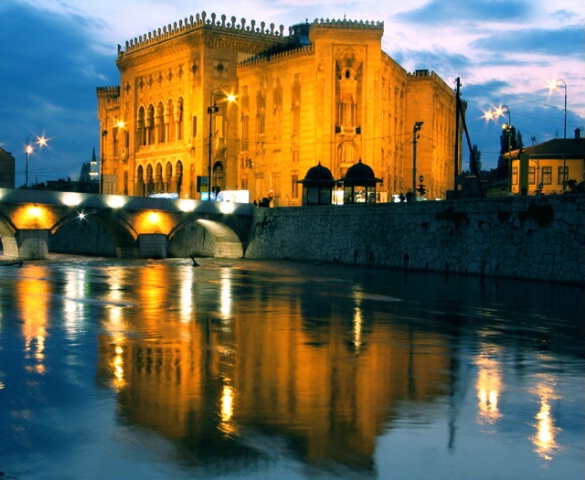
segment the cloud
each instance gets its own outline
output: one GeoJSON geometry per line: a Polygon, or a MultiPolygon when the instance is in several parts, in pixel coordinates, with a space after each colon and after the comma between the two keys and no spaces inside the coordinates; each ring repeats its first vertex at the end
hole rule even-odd
{"type": "Polygon", "coordinates": [[[394,18],[396,21],[424,25],[445,25],[456,28],[456,22],[481,22],[510,23],[527,17],[533,10],[534,2],[523,0],[434,0],[420,8],[397,14],[394,18]]]}
{"type": "Polygon", "coordinates": [[[500,52],[502,57],[511,53],[524,53],[541,54],[549,56],[573,56],[581,59],[585,58],[583,25],[576,25],[558,29],[537,29],[533,28],[502,32],[484,36],[472,42],[470,46],[474,48],[500,52]]]}
{"type": "MultiPolygon", "coordinates": [[[[61,164],[70,166],[59,175],[77,176],[83,162],[87,161],[98,134],[95,86],[110,83],[118,84],[118,75],[114,57],[101,55],[95,51],[95,38],[89,29],[90,19],[81,15],[61,16],[25,5],[9,2],[3,4],[1,10],[3,17],[9,19],[0,30],[0,43],[3,47],[0,57],[0,68],[2,72],[3,118],[0,122],[3,148],[12,152],[17,160],[17,172],[22,171],[22,151],[25,138],[30,134],[44,134],[53,139],[49,149],[43,149],[42,157],[32,156],[30,181],[34,181],[36,165],[39,172],[49,170],[51,165],[61,164]],[[88,151],[84,157],[79,158],[79,151],[88,151]]],[[[53,175],[46,174],[37,180],[55,179],[53,175]]],[[[17,186],[23,181],[17,179],[17,186]]]]}

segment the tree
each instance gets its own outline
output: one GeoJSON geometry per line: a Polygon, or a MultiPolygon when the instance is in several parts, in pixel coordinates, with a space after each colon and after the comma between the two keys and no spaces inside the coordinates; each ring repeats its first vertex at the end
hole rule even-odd
{"type": "Polygon", "coordinates": [[[504,179],[509,177],[510,173],[510,157],[509,152],[514,150],[523,149],[523,140],[520,132],[516,130],[514,126],[512,126],[508,129],[503,129],[500,138],[500,154],[498,159],[497,174],[498,179],[504,179]]]}
{"type": "Polygon", "coordinates": [[[472,150],[470,153],[469,162],[469,167],[471,175],[478,176],[481,171],[482,167],[481,156],[481,151],[479,150],[477,145],[473,145],[472,150]]]}

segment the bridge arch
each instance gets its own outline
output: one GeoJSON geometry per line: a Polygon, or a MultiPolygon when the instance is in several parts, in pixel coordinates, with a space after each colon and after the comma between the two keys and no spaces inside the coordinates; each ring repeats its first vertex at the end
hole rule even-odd
{"type": "Polygon", "coordinates": [[[17,240],[15,236],[17,229],[10,219],[1,212],[0,213],[0,239],[2,246],[3,254],[8,257],[19,257],[17,240]]]}
{"type": "MultiPolygon", "coordinates": [[[[62,218],[52,227],[51,232],[54,238],[54,243],[66,244],[67,240],[62,237],[67,236],[71,236],[72,231],[77,231],[73,222],[94,222],[104,228],[113,243],[116,257],[121,258],[131,258],[138,257],[139,253],[137,244],[138,234],[134,228],[123,216],[110,212],[104,212],[91,210],[84,212],[82,216],[77,212],[70,212],[62,218]]],[[[89,244],[83,254],[93,253],[89,244]]],[[[101,249],[98,254],[102,254],[101,249]]]]}
{"type": "Polygon", "coordinates": [[[183,258],[193,256],[197,257],[242,258],[244,253],[242,242],[234,230],[225,224],[218,221],[202,218],[194,220],[181,222],[171,233],[169,237],[170,242],[168,248],[169,256],[183,258]]]}

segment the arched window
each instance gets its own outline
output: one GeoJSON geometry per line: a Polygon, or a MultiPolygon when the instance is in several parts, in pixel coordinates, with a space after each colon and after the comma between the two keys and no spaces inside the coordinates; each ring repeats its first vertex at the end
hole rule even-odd
{"type": "Polygon", "coordinates": [[[164,116],[164,107],[162,103],[163,102],[159,102],[157,106],[155,121],[155,127],[156,131],[155,138],[156,143],[165,143],[164,127],[165,129],[164,116]]]}
{"type": "Polygon", "coordinates": [[[292,113],[293,133],[298,133],[300,130],[300,119],[301,97],[301,86],[298,79],[293,83],[292,90],[292,113]]]}
{"type": "Polygon", "coordinates": [[[279,80],[277,83],[273,91],[274,118],[273,120],[274,126],[274,132],[275,138],[281,138],[282,118],[282,108],[283,100],[282,87],[279,80]]]}
{"type": "Polygon", "coordinates": [[[148,107],[146,121],[146,140],[145,144],[150,145],[154,143],[154,107],[151,103],[148,107]]]}
{"type": "Polygon", "coordinates": [[[163,181],[163,191],[166,192],[170,192],[171,190],[171,185],[173,173],[173,170],[171,162],[167,162],[165,166],[165,171],[163,181]]]}
{"type": "Polygon", "coordinates": [[[183,98],[180,96],[174,110],[174,114],[176,133],[176,140],[183,140],[183,124],[184,120],[183,109],[183,98]]]}
{"type": "Polygon", "coordinates": [[[145,187],[144,170],[143,168],[140,164],[137,168],[136,174],[135,191],[136,195],[140,196],[144,196],[145,194],[145,187]]]}
{"type": "Polygon", "coordinates": [[[145,110],[143,106],[141,106],[138,111],[137,118],[137,129],[136,142],[138,147],[139,147],[145,144],[146,137],[145,118],[145,110]]]}
{"type": "Polygon", "coordinates": [[[258,91],[256,100],[257,104],[257,135],[264,135],[265,131],[266,102],[266,97],[262,91],[258,91]]]}
{"type": "Polygon", "coordinates": [[[154,192],[154,184],[153,169],[151,165],[147,165],[146,169],[145,186],[145,194],[148,195],[154,192]]]}

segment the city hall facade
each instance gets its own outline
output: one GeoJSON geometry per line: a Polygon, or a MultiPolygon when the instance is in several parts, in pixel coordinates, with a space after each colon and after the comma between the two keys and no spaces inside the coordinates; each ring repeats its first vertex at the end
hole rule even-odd
{"type": "Polygon", "coordinates": [[[319,20],[290,27],[287,35],[281,27],[202,13],[126,42],[125,47],[118,46],[119,86],[97,87],[98,112],[101,134],[99,157],[101,193],[143,196],[165,193],[182,198],[205,199],[209,182],[213,191],[249,191],[250,201],[270,196],[275,206],[301,205],[302,181],[310,168],[322,164],[340,181],[351,166],[361,161],[372,168],[378,180],[377,201],[390,201],[393,195],[406,194],[413,186],[413,160],[416,155],[416,183],[422,174],[429,198],[443,198],[454,186],[455,169],[460,169],[454,153],[456,142],[456,95],[441,78],[425,69],[408,72],[381,50],[384,22],[319,20]],[[420,132],[413,129],[416,122],[423,122],[420,132]]]}

